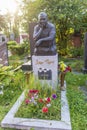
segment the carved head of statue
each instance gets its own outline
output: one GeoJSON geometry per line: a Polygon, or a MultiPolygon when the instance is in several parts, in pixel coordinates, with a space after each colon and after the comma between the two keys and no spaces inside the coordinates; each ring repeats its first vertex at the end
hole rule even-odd
{"type": "Polygon", "coordinates": [[[40,25],[45,26],[46,26],[47,22],[47,14],[45,12],[41,12],[38,16],[38,21],[40,25]]]}

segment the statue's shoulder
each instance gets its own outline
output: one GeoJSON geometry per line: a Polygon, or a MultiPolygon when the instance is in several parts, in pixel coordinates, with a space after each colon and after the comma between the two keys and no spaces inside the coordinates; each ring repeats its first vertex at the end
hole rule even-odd
{"type": "Polygon", "coordinates": [[[55,25],[50,22],[48,22],[48,27],[51,28],[55,28],[55,25]]]}

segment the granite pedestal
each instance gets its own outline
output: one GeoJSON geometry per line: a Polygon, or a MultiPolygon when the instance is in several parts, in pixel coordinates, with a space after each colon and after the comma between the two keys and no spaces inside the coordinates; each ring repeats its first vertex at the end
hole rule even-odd
{"type": "Polygon", "coordinates": [[[37,56],[33,55],[32,58],[33,72],[36,78],[37,77],[42,83],[42,84],[46,83],[54,88],[57,86],[58,82],[58,55],[56,54],[57,55],[49,56],[37,56]]]}

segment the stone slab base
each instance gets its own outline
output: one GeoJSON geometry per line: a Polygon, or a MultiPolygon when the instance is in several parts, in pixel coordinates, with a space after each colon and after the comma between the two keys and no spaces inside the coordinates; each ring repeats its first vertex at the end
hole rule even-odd
{"type": "Polygon", "coordinates": [[[24,71],[31,71],[32,70],[32,66],[30,61],[29,61],[25,63],[21,66],[21,69],[24,71]]]}

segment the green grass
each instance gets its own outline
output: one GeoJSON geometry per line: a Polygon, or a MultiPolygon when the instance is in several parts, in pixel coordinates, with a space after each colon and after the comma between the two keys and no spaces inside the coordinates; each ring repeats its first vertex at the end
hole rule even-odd
{"type": "Polygon", "coordinates": [[[85,82],[87,79],[87,75],[80,74],[78,75],[72,73],[68,73],[70,74],[67,74],[66,78],[67,84],[67,95],[69,103],[70,113],[71,116],[72,130],[87,130],[87,102],[85,100],[85,96],[83,92],[79,89],[79,86],[85,86],[85,82]]]}

